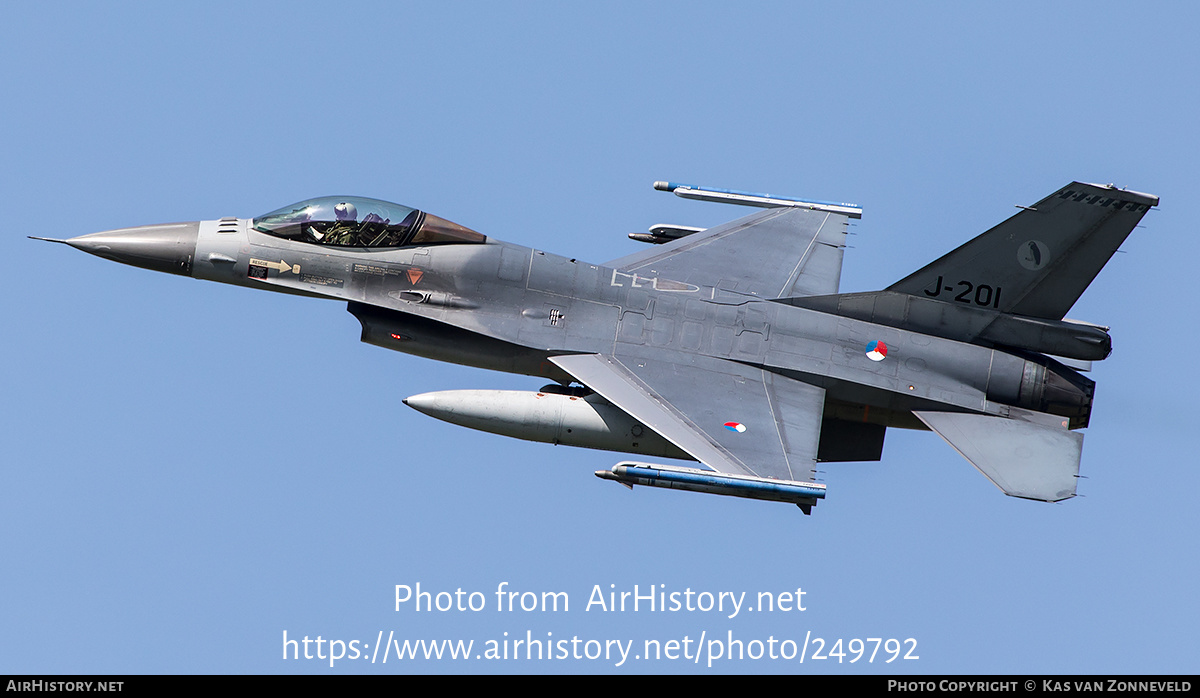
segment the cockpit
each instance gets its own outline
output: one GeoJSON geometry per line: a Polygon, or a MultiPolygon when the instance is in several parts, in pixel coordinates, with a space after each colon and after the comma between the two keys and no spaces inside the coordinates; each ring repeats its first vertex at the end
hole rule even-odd
{"type": "Polygon", "coordinates": [[[313,244],[342,247],[379,248],[450,244],[480,244],[486,242],[486,236],[436,216],[406,206],[363,197],[333,197],[311,198],[253,219],[253,229],[276,237],[313,244]]]}

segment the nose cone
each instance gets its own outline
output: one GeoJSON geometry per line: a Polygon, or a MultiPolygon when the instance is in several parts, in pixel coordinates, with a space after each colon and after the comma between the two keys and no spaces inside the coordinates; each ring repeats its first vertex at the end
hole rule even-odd
{"type": "Polygon", "coordinates": [[[104,258],[138,267],[175,274],[190,275],[198,237],[199,221],[161,225],[145,226],[108,231],[71,238],[63,242],[75,248],[104,258]]]}

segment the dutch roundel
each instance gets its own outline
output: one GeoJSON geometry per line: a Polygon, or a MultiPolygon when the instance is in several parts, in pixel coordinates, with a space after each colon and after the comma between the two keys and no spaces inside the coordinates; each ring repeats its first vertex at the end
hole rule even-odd
{"type": "Polygon", "coordinates": [[[730,422],[724,423],[724,427],[729,430],[741,433],[746,431],[747,427],[743,424],[736,422],[730,422]]]}
{"type": "Polygon", "coordinates": [[[866,347],[866,356],[873,361],[882,361],[887,355],[888,349],[885,343],[877,340],[872,340],[866,347]]]}

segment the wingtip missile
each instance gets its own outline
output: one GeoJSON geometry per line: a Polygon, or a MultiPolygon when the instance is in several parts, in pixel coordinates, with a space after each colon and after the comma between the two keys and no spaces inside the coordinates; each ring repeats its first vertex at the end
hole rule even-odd
{"type": "Polygon", "coordinates": [[[682,198],[705,201],[766,208],[788,207],[793,208],[803,208],[845,215],[850,218],[860,219],[862,215],[861,207],[850,203],[818,201],[769,194],[698,186],[657,180],[653,185],[656,190],[671,192],[682,198]]]}
{"type": "Polygon", "coordinates": [[[632,488],[634,484],[656,487],[797,504],[809,514],[808,508],[825,497],[826,487],[819,483],[805,482],[735,475],[692,468],[626,461],[614,465],[611,470],[599,470],[594,473],[599,478],[614,481],[632,488]]]}

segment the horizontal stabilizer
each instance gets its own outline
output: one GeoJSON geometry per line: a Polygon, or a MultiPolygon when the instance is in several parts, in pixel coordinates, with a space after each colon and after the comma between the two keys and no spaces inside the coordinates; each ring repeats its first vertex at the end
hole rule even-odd
{"type": "Polygon", "coordinates": [[[1007,495],[1041,501],[1056,502],[1075,496],[1083,439],[1083,435],[1063,428],[1017,419],[980,414],[918,411],[913,414],[940,436],[1007,495]]]}

